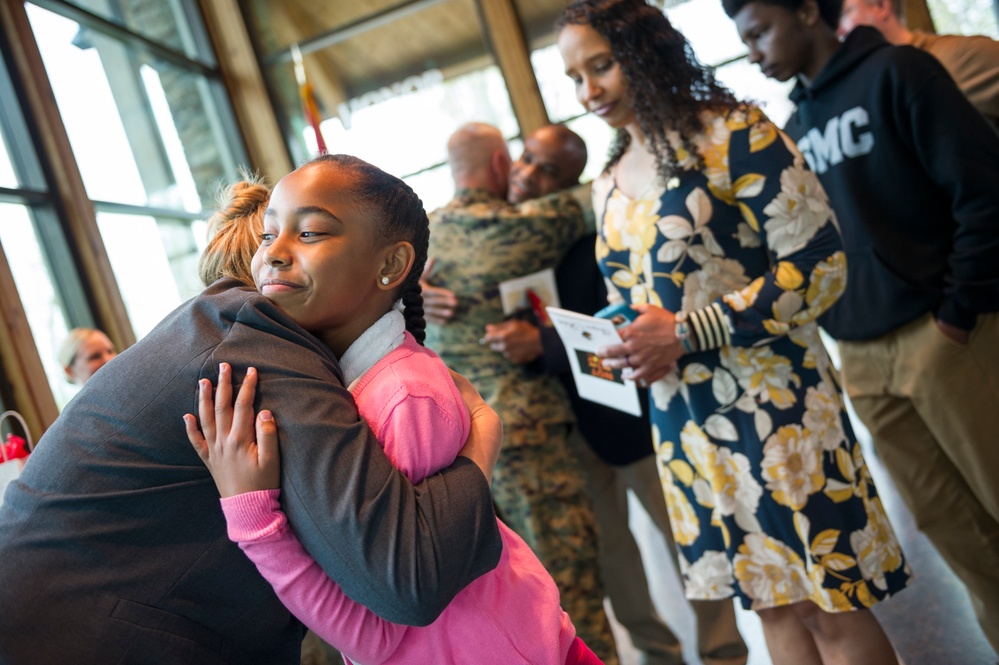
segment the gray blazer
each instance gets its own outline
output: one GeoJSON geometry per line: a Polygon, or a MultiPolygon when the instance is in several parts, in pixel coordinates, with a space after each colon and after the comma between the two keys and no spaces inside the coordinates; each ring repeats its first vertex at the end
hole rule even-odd
{"type": "Polygon", "coordinates": [[[342,385],[340,368],[330,351],[256,292],[222,280],[172,313],[149,335],[101,369],[67,407],[36,447],[19,480],[9,486],[0,513],[0,664],[92,663],[193,664],[238,663],[298,663],[303,630],[241,551],[228,538],[215,484],[186,438],[181,415],[196,412],[196,381],[206,377],[216,383],[219,362],[230,362],[238,379],[250,364],[260,371],[256,402],[274,411],[279,430],[282,460],[282,504],[298,537],[327,573],[352,597],[390,621],[418,625],[430,624],[459,590],[498,563],[501,547],[488,486],[479,469],[466,458],[415,487],[391,466],[342,385]]]}

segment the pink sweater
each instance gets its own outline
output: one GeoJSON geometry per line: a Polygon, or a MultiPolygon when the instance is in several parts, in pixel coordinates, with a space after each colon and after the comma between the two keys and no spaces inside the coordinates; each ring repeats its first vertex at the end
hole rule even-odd
{"type": "MultiPolygon", "coordinates": [[[[229,533],[274,588],[279,598],[301,621],[355,663],[366,665],[377,663],[504,664],[563,665],[576,632],[567,614],[559,607],[559,594],[554,582],[525,542],[502,523],[498,524],[505,546],[498,566],[461,591],[433,624],[421,628],[389,623],[347,597],[308,554],[291,531],[278,503],[279,489],[245,494],[222,500],[229,533]]],[[[352,389],[360,413],[372,429],[391,461],[415,483],[453,462],[469,431],[468,413],[442,361],[431,351],[421,346],[407,333],[404,343],[377,362],[352,389]]]]}

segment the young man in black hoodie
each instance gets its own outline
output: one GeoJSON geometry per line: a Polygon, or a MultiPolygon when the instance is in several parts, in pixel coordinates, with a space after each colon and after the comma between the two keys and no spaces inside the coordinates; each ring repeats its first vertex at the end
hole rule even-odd
{"type": "Polygon", "coordinates": [[[848,261],[848,281],[844,295],[820,321],[839,342],[845,387],[861,419],[873,435],[875,446],[918,524],[967,586],[980,622],[991,644],[999,650],[999,249],[999,136],[970,104],[935,58],[912,47],[893,47],[873,28],[857,27],[841,44],[836,35],[840,6],[838,0],[722,0],[726,11],[734,20],[751,59],[770,77],[783,81],[798,77],[791,97],[798,108],[785,127],[819,177],[838,216],[848,261]]]}

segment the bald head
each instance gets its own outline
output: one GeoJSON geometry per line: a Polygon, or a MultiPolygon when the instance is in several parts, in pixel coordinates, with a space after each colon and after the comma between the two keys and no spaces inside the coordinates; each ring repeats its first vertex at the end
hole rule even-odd
{"type": "Polygon", "coordinates": [[[844,37],[856,27],[860,25],[866,25],[878,29],[888,42],[896,45],[911,44],[913,37],[911,31],[906,27],[902,18],[902,0],[843,0],[837,33],[840,37],[844,37]]]}
{"type": "Polygon", "coordinates": [[[510,175],[510,185],[507,197],[511,204],[542,196],[577,185],[587,161],[586,143],[574,132],[563,125],[547,125],[536,130],[525,139],[523,155],[513,164],[510,175]]]}
{"type": "Polygon", "coordinates": [[[505,198],[511,161],[506,142],[501,133],[496,127],[484,123],[475,122],[465,124],[452,134],[447,145],[449,163],[456,188],[472,188],[485,189],[500,198],[505,198]]]}

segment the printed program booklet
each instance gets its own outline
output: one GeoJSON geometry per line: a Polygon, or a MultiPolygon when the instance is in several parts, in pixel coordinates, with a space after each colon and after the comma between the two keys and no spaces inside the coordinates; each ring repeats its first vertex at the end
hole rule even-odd
{"type": "Polygon", "coordinates": [[[579,396],[637,416],[642,416],[636,382],[621,378],[622,369],[606,369],[594,352],[598,348],[619,343],[621,339],[614,324],[611,320],[581,314],[549,305],[547,312],[566,349],[579,396]]]}

